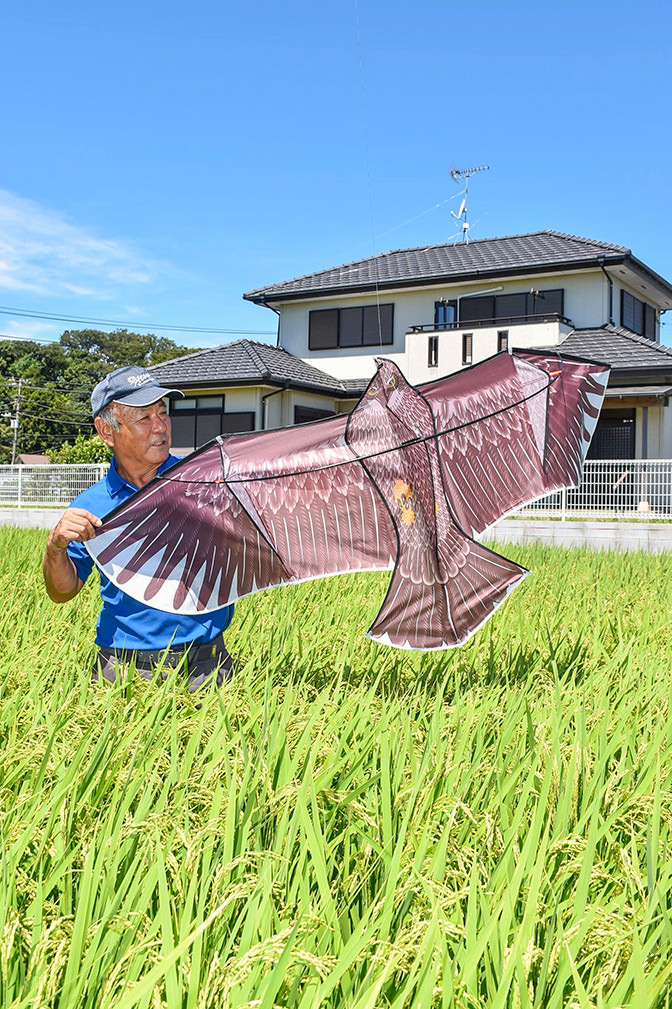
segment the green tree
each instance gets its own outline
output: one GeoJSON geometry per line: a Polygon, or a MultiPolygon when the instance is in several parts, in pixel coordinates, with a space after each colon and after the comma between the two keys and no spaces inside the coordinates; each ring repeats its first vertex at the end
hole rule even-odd
{"type": "Polygon", "coordinates": [[[80,435],[84,441],[94,435],[90,409],[90,394],[95,384],[110,371],[126,365],[150,366],[195,351],[164,337],[158,337],[153,334],[138,334],[122,329],[109,333],[96,330],[66,330],[57,343],[41,345],[31,341],[0,341],[0,462],[5,463],[11,460],[13,433],[10,422],[15,413],[19,378],[22,382],[18,452],[50,453],[67,444],[73,445],[80,435]]]}
{"type": "Polygon", "coordinates": [[[64,443],[60,448],[47,452],[51,463],[62,464],[98,463],[110,462],[111,454],[109,449],[97,434],[87,438],[79,433],[72,444],[64,443]]]}

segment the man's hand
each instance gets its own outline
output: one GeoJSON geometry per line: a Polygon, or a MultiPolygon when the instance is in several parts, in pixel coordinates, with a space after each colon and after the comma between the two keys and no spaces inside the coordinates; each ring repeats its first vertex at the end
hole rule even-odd
{"type": "Polygon", "coordinates": [[[101,519],[84,509],[76,508],[68,508],[59,521],[49,534],[47,541],[47,550],[54,549],[64,551],[69,543],[74,541],[83,542],[92,538],[96,530],[102,523],[101,519]]]}
{"type": "Polygon", "coordinates": [[[94,536],[97,528],[102,524],[102,520],[85,509],[68,508],[49,534],[43,561],[43,574],[48,595],[55,602],[60,603],[68,601],[78,594],[83,584],[71,559],[65,550],[70,542],[84,542],[94,536]]]}

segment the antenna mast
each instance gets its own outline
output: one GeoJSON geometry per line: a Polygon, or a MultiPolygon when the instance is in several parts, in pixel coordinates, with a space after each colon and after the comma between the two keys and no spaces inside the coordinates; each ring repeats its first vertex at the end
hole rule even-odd
{"type": "Polygon", "coordinates": [[[463,178],[465,182],[464,197],[457,215],[451,210],[451,215],[457,220],[462,222],[462,241],[468,243],[469,239],[469,226],[467,218],[467,210],[469,178],[473,175],[480,171],[489,170],[489,166],[481,166],[464,169],[455,169],[450,172],[451,177],[456,182],[460,182],[463,178]]]}

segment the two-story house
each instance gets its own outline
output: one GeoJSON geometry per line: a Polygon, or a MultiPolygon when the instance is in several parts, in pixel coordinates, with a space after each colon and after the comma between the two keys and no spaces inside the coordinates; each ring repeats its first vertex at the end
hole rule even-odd
{"type": "MultiPolygon", "coordinates": [[[[182,422],[176,414],[193,410],[193,444],[202,444],[198,426],[199,410],[222,409],[221,430],[228,430],[225,397],[241,403],[240,388],[247,389],[248,429],[288,424],[350,409],[375,370],[375,357],[383,356],[394,360],[414,385],[466,368],[504,349],[551,347],[611,364],[610,390],[591,451],[596,457],[672,457],[672,350],[659,343],[661,314],[672,307],[672,286],[624,247],[549,231],[530,234],[389,252],[250,291],[243,297],[278,314],[278,347],[272,348],[243,341],[157,366],[160,381],[175,383],[189,394],[188,402],[175,411],[178,433],[182,422]],[[263,365],[248,366],[242,385],[235,386],[241,370],[231,366],[243,353],[265,359],[263,365]]],[[[177,436],[176,445],[186,449],[188,440],[177,436]]],[[[212,435],[216,423],[200,426],[212,435]]]]}

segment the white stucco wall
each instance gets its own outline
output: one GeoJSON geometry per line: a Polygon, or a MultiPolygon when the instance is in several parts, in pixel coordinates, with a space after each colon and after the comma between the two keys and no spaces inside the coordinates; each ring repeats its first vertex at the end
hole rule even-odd
{"type": "Polygon", "coordinates": [[[514,326],[501,325],[496,327],[468,328],[433,333],[438,339],[438,361],[435,368],[428,365],[429,333],[407,333],[407,350],[401,368],[410,382],[416,384],[434,380],[444,375],[451,374],[462,368],[463,333],[472,333],[472,363],[477,363],[498,353],[498,333],[506,330],[509,334],[509,347],[522,349],[543,346],[556,346],[571,329],[565,325],[556,323],[538,323],[514,326]]]}
{"type": "MultiPolygon", "coordinates": [[[[280,329],[281,345],[289,352],[342,379],[370,377],[375,371],[375,356],[385,356],[398,364],[411,381],[424,381],[427,370],[427,334],[410,334],[410,326],[432,324],[434,317],[434,303],[441,298],[449,300],[489,293],[520,293],[535,289],[564,289],[564,315],[570,319],[574,327],[600,326],[608,320],[608,287],[606,279],[599,269],[588,273],[546,274],[512,280],[426,287],[416,290],[381,291],[378,300],[380,304],[394,303],[394,329],[392,345],[321,350],[308,349],[310,310],[376,305],[376,296],[371,294],[277,304],[281,312],[280,329]]],[[[474,328],[475,361],[497,352],[497,329],[509,329],[511,345],[520,347],[557,343],[559,332],[557,324],[546,331],[533,325],[512,326],[504,324],[490,329],[474,328]]],[[[444,374],[461,368],[461,339],[459,355],[443,337],[457,335],[453,333],[441,333],[440,356],[446,360],[446,367],[440,362],[439,371],[444,374]]],[[[615,304],[619,295],[614,293],[615,304]]]]}

